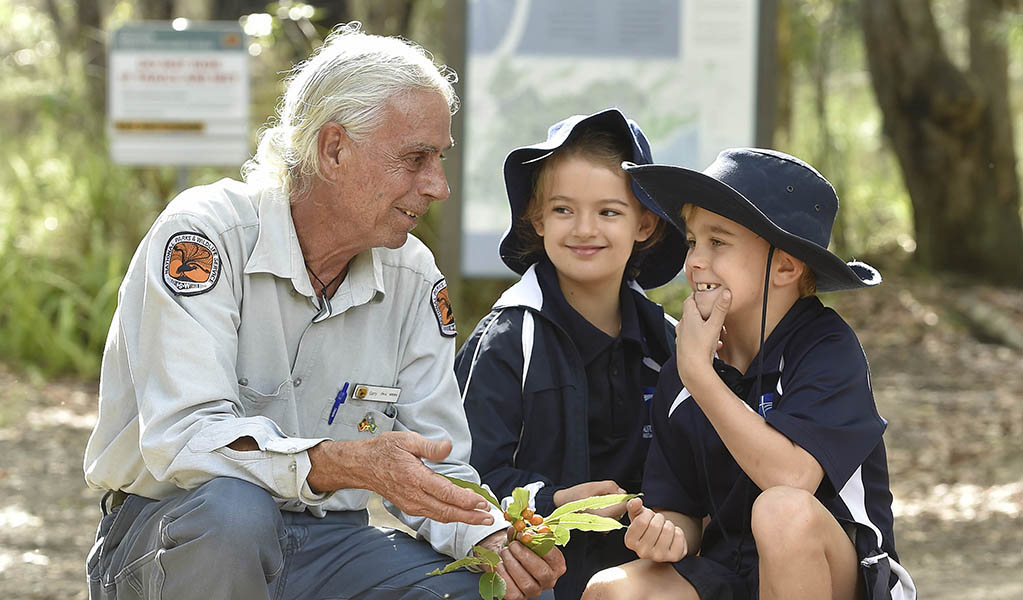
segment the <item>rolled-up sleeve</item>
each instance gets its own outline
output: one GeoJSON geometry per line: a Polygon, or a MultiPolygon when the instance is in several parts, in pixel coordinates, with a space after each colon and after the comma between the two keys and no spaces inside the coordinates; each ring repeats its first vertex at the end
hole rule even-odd
{"type": "Polygon", "coordinates": [[[225,476],[246,480],[267,489],[278,499],[300,499],[309,504],[319,504],[329,496],[312,493],[304,481],[311,467],[305,450],[319,443],[322,439],[288,438],[272,420],[261,416],[246,416],[239,400],[235,366],[237,357],[241,297],[230,274],[242,268],[230,261],[244,261],[244,256],[233,256],[220,238],[221,233],[197,217],[179,214],[157,222],[146,239],[124,287],[117,323],[124,337],[128,365],[137,400],[140,448],[145,466],[157,481],[171,483],[180,488],[192,489],[216,477],[225,476]],[[210,239],[217,248],[220,265],[219,279],[209,290],[192,295],[176,295],[164,281],[165,259],[168,241],[179,232],[196,232],[210,239]],[[241,437],[252,437],[260,451],[236,451],[227,446],[241,437]]]}
{"type": "MultiPolygon", "coordinates": [[[[469,464],[471,442],[469,430],[454,373],[454,338],[441,335],[430,301],[430,283],[427,279],[420,300],[412,309],[407,328],[408,336],[399,366],[398,379],[402,394],[408,394],[412,397],[402,403],[394,429],[415,432],[432,439],[451,439],[452,451],[445,460],[438,463],[426,462],[430,468],[441,474],[479,483],[479,475],[469,464]]],[[[385,506],[402,521],[415,530],[439,552],[457,558],[465,557],[473,546],[485,537],[507,526],[498,508],[491,511],[496,523],[489,526],[475,526],[462,523],[441,523],[425,518],[406,515],[385,500],[385,506]]]]}

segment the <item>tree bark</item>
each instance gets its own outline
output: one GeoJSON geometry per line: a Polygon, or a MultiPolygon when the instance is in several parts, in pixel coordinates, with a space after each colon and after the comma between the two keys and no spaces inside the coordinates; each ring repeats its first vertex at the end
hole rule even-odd
{"type": "Polygon", "coordinates": [[[917,246],[916,259],[927,268],[968,273],[979,278],[1023,286],[1023,227],[1020,220],[1020,193],[1008,100],[1007,49],[1004,34],[997,29],[1002,8],[1001,0],[970,0],[968,19],[971,38],[970,69],[964,72],[952,63],[942,45],[928,0],[864,0],[861,6],[865,43],[873,85],[884,119],[884,130],[894,149],[912,202],[917,246]]]}

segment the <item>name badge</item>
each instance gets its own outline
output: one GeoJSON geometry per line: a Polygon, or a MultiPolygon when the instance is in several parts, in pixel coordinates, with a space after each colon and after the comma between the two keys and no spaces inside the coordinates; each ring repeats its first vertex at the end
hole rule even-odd
{"type": "Polygon", "coordinates": [[[362,400],[393,403],[397,403],[400,393],[400,388],[368,385],[364,384],[356,384],[353,394],[354,398],[362,400]]]}

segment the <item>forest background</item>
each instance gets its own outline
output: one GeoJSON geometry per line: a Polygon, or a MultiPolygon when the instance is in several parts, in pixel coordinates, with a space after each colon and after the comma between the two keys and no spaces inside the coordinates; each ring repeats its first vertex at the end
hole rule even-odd
{"type": "MultiPolygon", "coordinates": [[[[888,442],[900,552],[926,598],[1023,598],[1023,231],[1020,214],[1021,149],[1023,145],[1023,4],[1018,0],[769,0],[777,13],[773,146],[806,159],[833,181],[843,202],[832,250],[878,265],[886,280],[878,290],[823,297],[856,327],[871,363],[879,410],[889,421],[888,442]]],[[[182,184],[175,168],[124,168],[109,161],[105,129],[106,39],[109,32],[127,21],[142,19],[238,19],[250,32],[253,136],[273,112],[282,73],[310,53],[334,24],[359,19],[371,33],[402,35],[419,42],[448,64],[446,25],[464,3],[439,0],[348,0],[325,3],[179,0],[0,0],[0,457],[0,593],[9,598],[86,598],[82,565],[98,519],[98,493],[85,487],[81,473],[81,453],[95,417],[99,360],[120,282],[139,239],[182,184]]],[[[461,337],[485,313],[508,280],[462,280],[449,272],[461,337]]],[[[438,255],[445,256],[445,214],[459,199],[454,197],[433,209],[416,232],[438,255]]],[[[650,293],[676,316],[689,289],[674,282],[650,293]]],[[[238,175],[238,169],[192,168],[186,176],[190,185],[238,175]]]]}

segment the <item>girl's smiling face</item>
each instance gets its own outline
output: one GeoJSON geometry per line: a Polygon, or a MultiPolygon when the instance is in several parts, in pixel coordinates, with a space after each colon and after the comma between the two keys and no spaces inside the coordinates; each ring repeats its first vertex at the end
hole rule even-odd
{"type": "Polygon", "coordinates": [[[543,198],[542,214],[532,223],[536,233],[542,237],[546,253],[562,278],[584,286],[607,284],[618,288],[636,243],[647,240],[657,226],[657,217],[639,204],[631,190],[628,178],[620,169],[616,171],[579,156],[567,156],[553,165],[543,198]]]}

